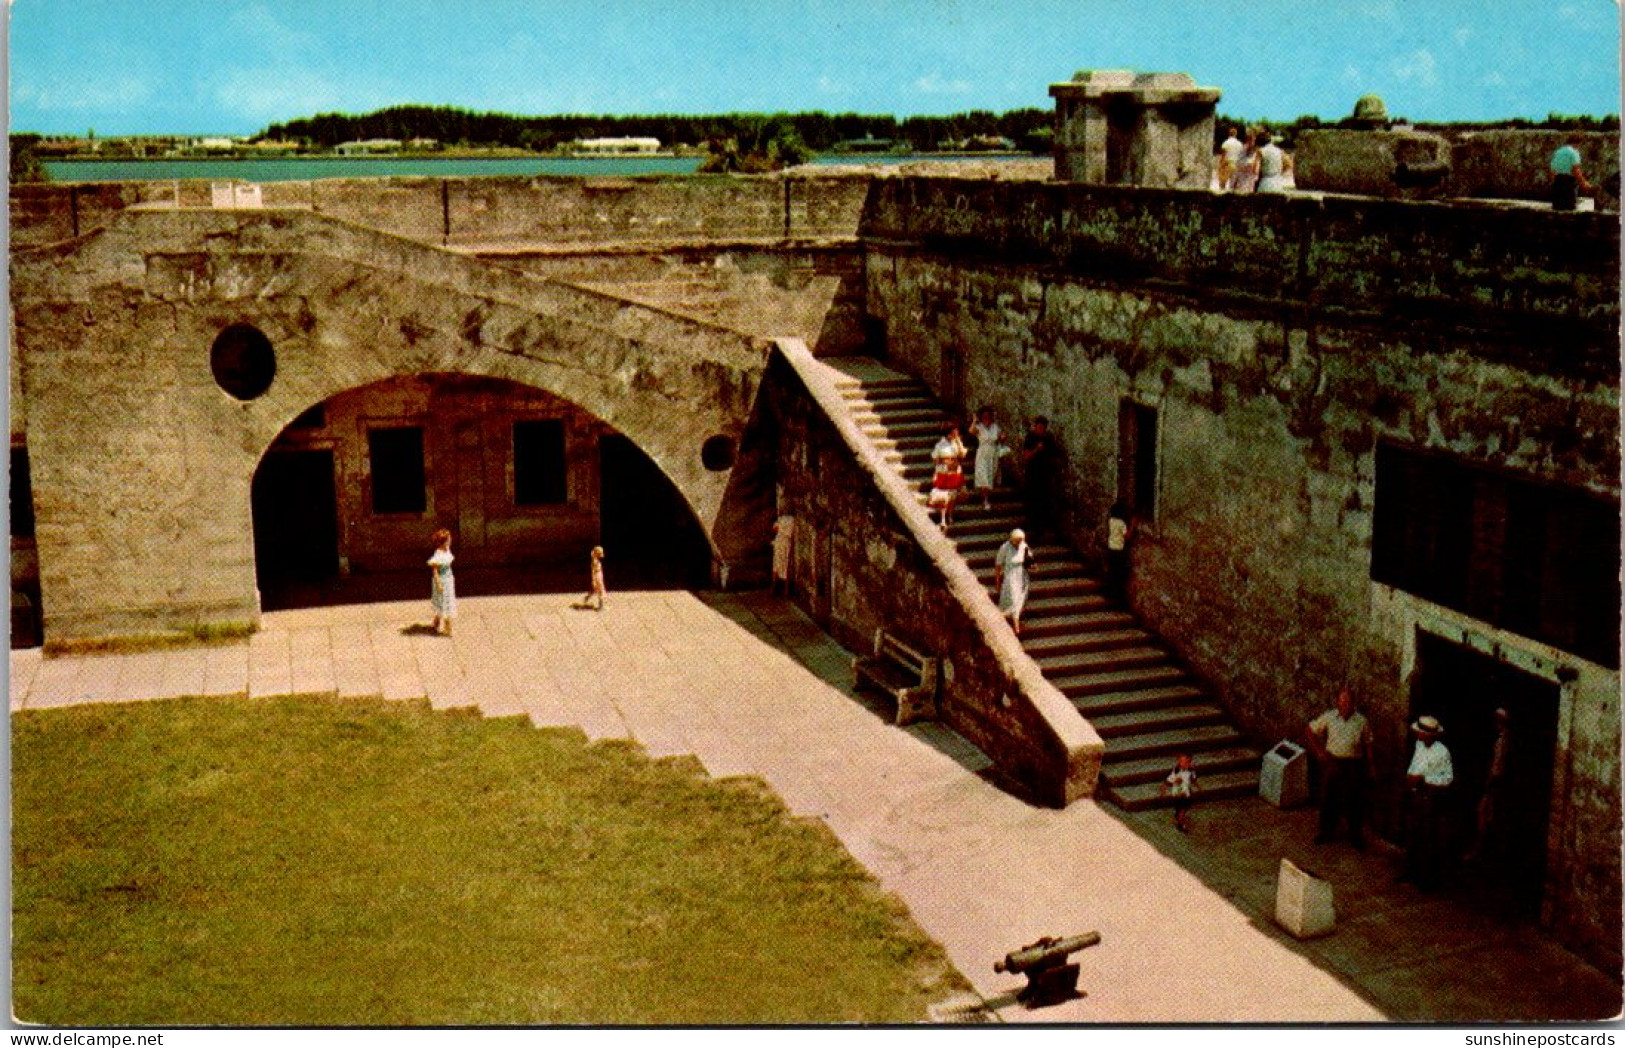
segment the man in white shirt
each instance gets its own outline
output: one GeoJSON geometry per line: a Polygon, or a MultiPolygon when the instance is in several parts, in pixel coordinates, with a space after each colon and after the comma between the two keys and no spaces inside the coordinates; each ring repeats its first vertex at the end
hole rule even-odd
{"type": "Polygon", "coordinates": [[[1449,751],[1439,739],[1444,730],[1439,721],[1431,715],[1422,715],[1412,726],[1418,741],[1405,776],[1410,822],[1405,872],[1400,880],[1412,883],[1425,892],[1437,889],[1441,884],[1445,854],[1446,804],[1449,789],[1453,782],[1453,767],[1449,751]]]}
{"type": "Polygon", "coordinates": [[[1246,146],[1237,138],[1237,129],[1231,126],[1228,130],[1228,136],[1220,146],[1218,152],[1218,188],[1223,191],[1235,188],[1235,178],[1239,171],[1246,146]]]}
{"type": "Polygon", "coordinates": [[[1357,710],[1350,689],[1346,686],[1339,691],[1335,708],[1327,710],[1308,724],[1308,737],[1324,771],[1321,812],[1316,845],[1333,841],[1338,822],[1345,817],[1349,826],[1351,844],[1357,850],[1364,850],[1363,827],[1366,786],[1371,770],[1371,730],[1365,715],[1357,710]]]}

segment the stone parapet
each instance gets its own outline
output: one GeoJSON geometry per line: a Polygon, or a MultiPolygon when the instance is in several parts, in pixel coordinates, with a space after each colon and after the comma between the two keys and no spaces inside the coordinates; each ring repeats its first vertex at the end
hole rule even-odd
{"type": "MultiPolygon", "coordinates": [[[[1546,201],[1549,197],[1549,158],[1572,134],[1560,130],[1502,129],[1464,132],[1393,129],[1320,129],[1301,132],[1294,153],[1296,182],[1298,189],[1386,197],[1441,199],[1467,198],[1546,201]]],[[[1596,192],[1596,206],[1604,211],[1619,209],[1619,136],[1610,132],[1579,133],[1582,168],[1596,192]]]]}
{"type": "Polygon", "coordinates": [[[1305,309],[1325,318],[1448,335],[1472,333],[1479,352],[1494,353],[1533,371],[1618,381],[1619,231],[1617,215],[1557,214],[1522,207],[1365,199],[1187,193],[1135,188],[1027,183],[968,184],[930,178],[876,183],[862,232],[865,242],[1025,267],[1108,284],[1180,293],[1237,310],[1305,309]]]}

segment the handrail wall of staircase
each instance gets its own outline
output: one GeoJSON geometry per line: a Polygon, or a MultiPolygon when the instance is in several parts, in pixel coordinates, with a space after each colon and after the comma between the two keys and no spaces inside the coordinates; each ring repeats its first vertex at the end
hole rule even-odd
{"type": "MultiPolygon", "coordinates": [[[[944,682],[943,703],[946,722],[970,720],[984,737],[1009,737],[1018,749],[1042,755],[1037,782],[1023,781],[1042,801],[1062,806],[1093,794],[1105,748],[1102,739],[1024,650],[953,543],[940,532],[904,480],[885,461],[852,419],[847,405],[826,371],[800,339],[775,339],[777,353],[800,379],[808,394],[848,448],[856,464],[891,510],[899,528],[926,556],[957,611],[965,617],[995,668],[1001,694],[983,696],[982,710],[964,694],[964,672],[955,683],[944,682]]],[[[1017,772],[1015,754],[988,753],[1003,770],[1017,772]]],[[[945,653],[946,657],[964,666],[968,652],[945,653]]]]}

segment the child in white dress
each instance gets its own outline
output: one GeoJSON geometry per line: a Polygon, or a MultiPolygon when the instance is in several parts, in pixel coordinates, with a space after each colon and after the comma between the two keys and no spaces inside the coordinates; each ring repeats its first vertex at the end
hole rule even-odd
{"type": "Polygon", "coordinates": [[[436,633],[447,636],[451,635],[451,624],[456,612],[455,584],[452,569],[453,556],[450,550],[452,536],[448,530],[440,529],[434,533],[435,551],[427,562],[431,570],[432,591],[431,602],[434,613],[433,627],[436,633]]]}

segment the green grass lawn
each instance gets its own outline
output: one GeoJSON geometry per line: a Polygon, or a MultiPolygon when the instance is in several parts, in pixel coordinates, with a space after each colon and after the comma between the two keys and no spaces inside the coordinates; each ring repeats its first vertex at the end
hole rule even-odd
{"type": "Polygon", "coordinates": [[[768,792],[748,781],[711,782],[693,761],[651,761],[630,745],[590,744],[578,733],[394,703],[292,699],[170,701],[15,713],[12,718],[14,1009],[21,1021],[59,1025],[376,1025],[920,1022],[930,1003],[968,988],[943,955],[821,825],[794,821],[768,792]]]}

